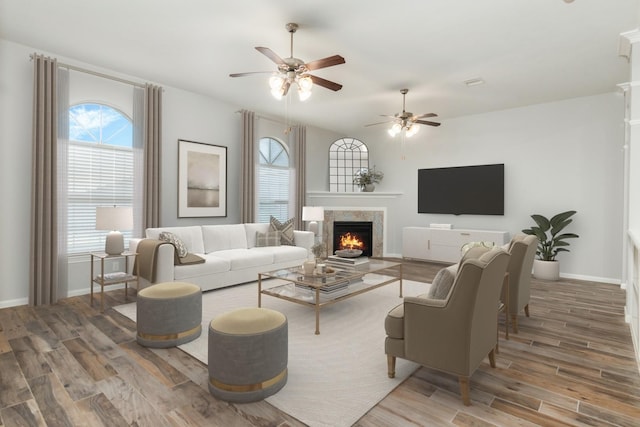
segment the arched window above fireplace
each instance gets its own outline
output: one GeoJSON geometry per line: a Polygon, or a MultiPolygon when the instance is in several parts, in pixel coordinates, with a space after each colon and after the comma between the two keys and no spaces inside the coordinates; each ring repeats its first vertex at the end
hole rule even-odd
{"type": "Polygon", "coordinates": [[[329,186],[330,192],[355,192],[359,187],[353,183],[354,173],[360,169],[369,167],[369,152],[365,143],[355,138],[342,138],[335,141],[329,148],[329,186]]]}

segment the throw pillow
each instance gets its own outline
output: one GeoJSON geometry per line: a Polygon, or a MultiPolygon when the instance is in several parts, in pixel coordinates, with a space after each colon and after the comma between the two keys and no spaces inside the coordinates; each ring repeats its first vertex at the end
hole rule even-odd
{"type": "Polygon", "coordinates": [[[282,231],[269,231],[264,233],[256,232],[256,242],[255,247],[280,246],[281,244],[281,239],[282,231]]]}
{"type": "Polygon", "coordinates": [[[455,274],[451,268],[442,268],[437,274],[434,279],[427,295],[428,298],[435,299],[445,299],[449,293],[455,279],[455,274]]]}
{"type": "Polygon", "coordinates": [[[181,258],[186,256],[188,252],[186,246],[182,240],[178,236],[174,234],[169,232],[164,231],[159,234],[159,239],[173,244],[176,250],[177,255],[181,258]]]}
{"type": "Polygon", "coordinates": [[[293,224],[294,218],[289,219],[283,223],[282,223],[277,219],[272,216],[270,218],[270,231],[281,231],[281,245],[295,245],[294,240],[294,231],[293,224]]]}

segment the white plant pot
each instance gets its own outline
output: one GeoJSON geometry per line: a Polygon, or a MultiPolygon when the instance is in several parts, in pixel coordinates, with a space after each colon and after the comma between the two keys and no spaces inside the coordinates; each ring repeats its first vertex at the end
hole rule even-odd
{"type": "Polygon", "coordinates": [[[559,280],[559,269],[560,265],[558,261],[546,261],[535,259],[533,266],[533,276],[538,279],[555,281],[559,280]]]}

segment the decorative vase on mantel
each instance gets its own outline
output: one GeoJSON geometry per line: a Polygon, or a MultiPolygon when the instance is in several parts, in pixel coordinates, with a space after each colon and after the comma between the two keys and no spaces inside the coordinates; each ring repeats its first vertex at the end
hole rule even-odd
{"type": "Polygon", "coordinates": [[[362,187],[362,191],[365,192],[373,192],[375,189],[375,184],[371,183],[372,184],[366,184],[362,187]]]}

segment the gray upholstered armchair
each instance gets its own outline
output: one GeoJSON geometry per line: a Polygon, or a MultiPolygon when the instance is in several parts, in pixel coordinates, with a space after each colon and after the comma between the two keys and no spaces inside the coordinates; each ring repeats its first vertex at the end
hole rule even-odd
{"type": "Polygon", "coordinates": [[[513,331],[518,333],[518,315],[520,311],[524,309],[526,316],[529,317],[530,286],[532,267],[536,252],[538,241],[534,235],[518,234],[510,241],[509,252],[511,256],[507,270],[509,273],[509,309],[513,331]]]}
{"type": "Polygon", "coordinates": [[[388,374],[392,379],[395,375],[395,362],[397,357],[413,361],[425,366],[458,376],[464,405],[470,405],[469,388],[469,378],[488,354],[491,366],[495,367],[494,349],[497,343],[497,327],[498,303],[505,273],[510,255],[501,249],[496,249],[485,253],[476,259],[466,259],[457,271],[453,284],[446,298],[442,300],[419,297],[405,297],[404,302],[390,311],[385,320],[385,328],[387,335],[385,342],[385,350],[388,360],[388,374]]]}

